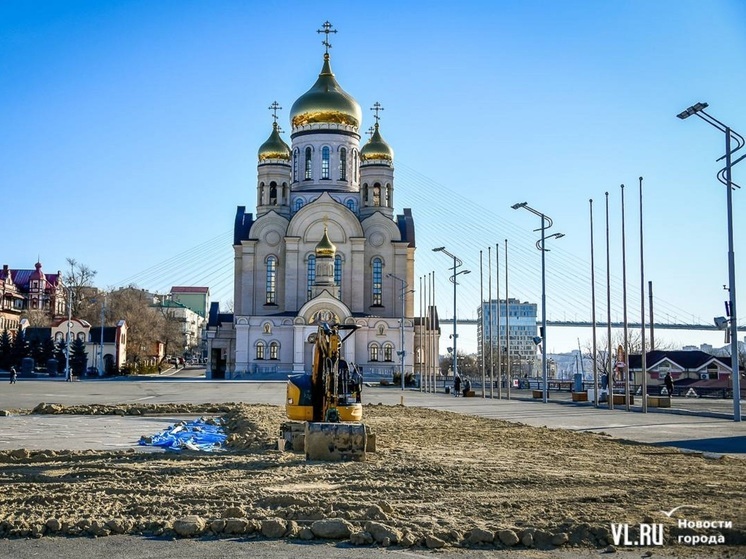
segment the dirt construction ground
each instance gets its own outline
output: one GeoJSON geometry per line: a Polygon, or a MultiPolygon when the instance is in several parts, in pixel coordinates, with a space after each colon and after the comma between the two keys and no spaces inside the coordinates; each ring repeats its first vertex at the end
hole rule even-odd
{"type": "Polygon", "coordinates": [[[664,545],[648,547],[656,557],[746,557],[746,460],[728,457],[714,459],[669,448],[614,440],[604,435],[557,430],[414,407],[365,405],[365,421],[376,434],[377,450],[363,462],[333,463],[307,462],[302,454],[276,451],[279,427],[284,420],[284,409],[270,405],[226,404],[214,405],[124,404],[113,406],[45,406],[35,411],[47,413],[143,415],[174,414],[226,418],[230,438],[227,450],[217,453],[181,452],[11,450],[0,452],[0,538],[96,537],[123,534],[176,538],[233,538],[327,540],[363,546],[453,551],[514,549],[522,554],[554,549],[581,554],[622,551],[623,544],[613,545],[612,525],[629,524],[629,542],[636,540],[640,524],[662,525],[664,545]],[[690,545],[694,538],[706,538],[707,545],[690,545]]]}

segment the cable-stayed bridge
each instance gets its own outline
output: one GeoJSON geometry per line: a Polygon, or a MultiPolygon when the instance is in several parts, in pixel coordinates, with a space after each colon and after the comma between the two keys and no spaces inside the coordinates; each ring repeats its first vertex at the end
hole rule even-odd
{"type": "MultiPolygon", "coordinates": [[[[653,323],[654,330],[664,329],[671,330],[697,330],[708,331],[719,330],[714,324],[694,324],[672,323],[665,322],[663,323],[653,323]]],[[[547,325],[557,327],[568,327],[589,328],[593,326],[593,322],[577,321],[557,321],[547,320],[547,325]]],[[[467,319],[457,318],[457,325],[477,325],[481,322],[477,319],[467,319]]],[[[628,322],[627,325],[629,329],[640,329],[643,325],[638,322],[628,322]]],[[[616,329],[624,327],[624,323],[611,321],[611,327],[616,329]]],[[[453,324],[453,318],[438,318],[441,323],[453,324]]],[[[597,328],[607,328],[607,322],[600,321],[595,323],[597,328]]],[[[746,331],[746,326],[738,326],[738,331],[746,331]]],[[[645,327],[650,328],[650,323],[646,323],[645,327]]],[[[541,322],[537,320],[537,326],[541,326],[541,322]]]]}

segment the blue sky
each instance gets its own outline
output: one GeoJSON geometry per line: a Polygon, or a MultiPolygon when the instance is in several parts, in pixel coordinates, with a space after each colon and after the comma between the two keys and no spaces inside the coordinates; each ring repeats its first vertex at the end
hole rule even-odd
{"type": "MultiPolygon", "coordinates": [[[[289,106],[316,81],[323,51],[317,29],[328,19],[339,32],[332,36],[332,66],[340,83],[364,107],[364,130],[374,121],[368,108],[377,100],[384,106],[380,130],[396,152],[396,208],[412,207],[417,227],[417,277],[435,270],[437,299],[443,316],[452,315],[446,258],[429,250],[443,244],[473,271],[459,286],[459,315],[474,317],[480,296],[479,253],[495,246],[509,240],[510,297],[540,301],[540,256],[534,245],[538,218],[509,206],[524,201],[554,218],[554,231],[566,233],[547,255],[548,318],[590,319],[590,253],[589,198],[594,198],[597,315],[606,317],[606,273],[604,192],[609,191],[613,320],[621,316],[621,254],[620,183],[625,183],[628,304],[631,317],[640,314],[639,175],[644,178],[645,281],[653,281],[657,320],[706,322],[723,312],[724,284],[728,282],[725,189],[714,179],[725,137],[695,117],[682,122],[674,116],[697,101],[709,102],[711,114],[745,134],[746,3],[738,1],[677,1],[475,2],[351,2],[5,1],[0,4],[0,191],[4,199],[2,263],[30,269],[39,257],[47,272],[65,269],[68,256],[95,269],[100,288],[135,283],[144,288],[166,292],[171,285],[207,284],[221,302],[232,298],[231,226],[237,205],[255,206],[256,151],[272,129],[269,106],[275,99],[284,107],[279,122],[287,131],[289,106]]],[[[743,216],[746,192],[734,191],[735,245],[739,294],[746,274],[743,216]]],[[[576,336],[557,332],[555,350],[573,348],[576,336]]],[[[746,163],[734,169],[734,181],[746,184],[746,163]]],[[[722,334],[713,332],[688,341],[721,342],[722,334]]]]}

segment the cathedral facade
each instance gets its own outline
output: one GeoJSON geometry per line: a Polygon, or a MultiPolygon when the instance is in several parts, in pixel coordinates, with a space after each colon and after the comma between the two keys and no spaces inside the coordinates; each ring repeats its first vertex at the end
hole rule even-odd
{"type": "Polygon", "coordinates": [[[295,101],[290,112],[290,145],[283,140],[277,121],[278,103],[273,103],[274,122],[268,138],[258,149],[255,216],[239,205],[234,222],[234,314],[219,314],[216,302],[211,309],[208,332],[208,378],[251,378],[254,374],[310,372],[312,344],[307,342],[320,322],[355,324],[359,327],[344,344],[345,358],[359,367],[367,378],[390,378],[401,370],[402,354],[406,375],[411,373],[420,352],[415,338],[414,297],[415,228],[411,209],[395,214],[394,151],[381,135],[378,102],[373,107],[375,121],[368,140],[361,146],[362,110],[357,101],[340,87],[331,68],[328,38],[332,25],[324,24],[327,41],[320,74],[312,87],[295,101]]]}

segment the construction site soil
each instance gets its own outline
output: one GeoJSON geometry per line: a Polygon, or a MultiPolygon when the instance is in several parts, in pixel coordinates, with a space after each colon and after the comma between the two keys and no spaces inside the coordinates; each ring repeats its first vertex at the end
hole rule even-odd
{"type": "Polygon", "coordinates": [[[376,435],[376,450],[362,462],[308,462],[303,454],[277,450],[278,431],[285,418],[283,407],[247,404],[72,406],[41,404],[33,410],[14,410],[10,413],[116,414],[126,416],[187,415],[224,418],[229,437],[225,450],[217,452],[179,452],[16,450],[0,452],[0,537],[101,536],[116,534],[202,538],[239,537],[337,540],[362,545],[440,548],[613,550],[612,525],[629,524],[629,537],[636,540],[639,524],[662,524],[666,546],[677,545],[676,556],[727,556],[746,557],[745,511],[746,495],[746,460],[724,457],[717,458],[613,439],[603,435],[558,430],[415,407],[366,405],[363,418],[376,435]],[[696,535],[725,545],[688,545],[696,535]]]}

